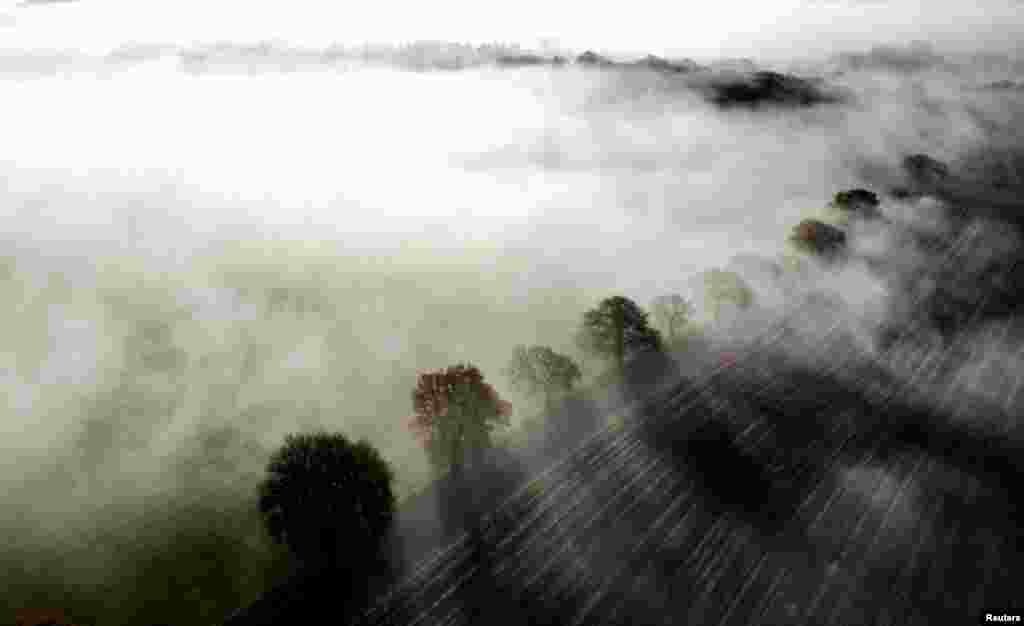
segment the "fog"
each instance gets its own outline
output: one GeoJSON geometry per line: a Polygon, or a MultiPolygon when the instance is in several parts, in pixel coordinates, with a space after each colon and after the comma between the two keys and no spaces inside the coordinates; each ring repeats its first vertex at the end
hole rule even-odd
{"type": "Polygon", "coordinates": [[[627,7],[572,0],[556,4],[530,0],[484,8],[468,0],[439,0],[426,7],[396,0],[382,0],[354,11],[345,6],[316,0],[295,0],[286,6],[264,0],[222,0],[213,5],[199,0],[181,0],[168,6],[140,5],[130,0],[89,0],[82,2],[8,2],[0,4],[0,27],[5,45],[27,49],[86,49],[102,53],[127,41],[164,42],[186,45],[198,41],[251,41],[276,38],[319,48],[335,42],[403,42],[421,39],[475,42],[518,41],[532,46],[539,38],[578,50],[598,46],[641,54],[700,56],[748,56],[760,59],[826,55],[837,51],[865,49],[876,44],[900,44],[916,39],[928,39],[947,49],[998,49],[1019,46],[1024,29],[1018,0],[986,0],[938,5],[917,0],[772,0],[755,4],[726,0],[697,8],[659,0],[638,0],[627,7]]]}
{"type": "MultiPolygon", "coordinates": [[[[417,372],[469,360],[516,406],[515,424],[536,410],[499,375],[516,344],[545,344],[574,355],[572,336],[584,311],[603,297],[621,293],[646,306],[654,296],[676,291],[702,304],[696,277],[707,268],[737,267],[758,294],[751,333],[782,314],[800,293],[829,291],[867,352],[880,323],[899,316],[904,296],[893,281],[931,263],[929,255],[899,237],[903,225],[943,233],[950,227],[939,200],[882,198],[887,223],[851,225],[856,260],[837,268],[797,255],[785,240],[801,218],[836,219],[826,204],[841,189],[896,184],[904,155],[924,152],[988,183],[996,170],[970,171],[978,156],[997,154],[1011,183],[1020,175],[1022,91],[976,89],[987,80],[1020,80],[1019,64],[887,67],[884,55],[852,68],[833,58],[811,67],[854,96],[842,104],[723,111],[680,80],[657,73],[543,68],[415,72],[314,60],[293,71],[236,62],[191,68],[177,51],[158,51],[137,59],[6,53],[0,66],[0,131],[2,314],[0,437],[2,522],[23,545],[77,546],[85,555],[59,575],[75,585],[97,584],[119,570],[90,549],[90,534],[113,518],[145,518],[148,508],[212,493],[247,506],[269,451],[288,433],[322,427],[369,439],[396,468],[400,496],[420,488],[431,478],[425,455],[404,425],[417,372]],[[781,280],[763,278],[742,259],[796,260],[802,269],[781,280]],[[864,258],[885,259],[890,274],[874,272],[864,258]]],[[[1020,366],[1007,321],[981,329],[969,375],[956,379],[1010,406],[1012,380],[996,390],[979,368],[1020,366]]],[[[1015,254],[1018,235],[995,225],[978,241],[978,254],[1015,254]]],[[[705,320],[707,333],[741,331],[705,320]]]]}

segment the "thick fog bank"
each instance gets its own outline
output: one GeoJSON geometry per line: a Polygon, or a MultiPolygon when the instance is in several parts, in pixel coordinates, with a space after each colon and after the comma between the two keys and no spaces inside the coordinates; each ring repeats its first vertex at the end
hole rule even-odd
{"type": "MultiPolygon", "coordinates": [[[[1,524],[19,535],[85,544],[90,531],[127,509],[142,517],[150,503],[211,492],[249,498],[269,451],[288,433],[322,426],[371,440],[395,466],[402,494],[428,480],[426,458],[405,426],[416,372],[471,360],[517,408],[516,421],[533,410],[499,374],[517,344],[544,344],[569,354],[582,312],[607,295],[623,294],[646,306],[654,296],[678,291],[706,310],[699,274],[710,268],[733,268],[753,286],[756,305],[743,319],[708,321],[708,333],[758,332],[810,293],[829,294],[839,318],[870,353],[881,326],[906,314],[906,283],[936,261],[928,247],[906,232],[951,234],[977,211],[987,220],[970,252],[1012,258],[1020,252],[1020,235],[1000,222],[1022,198],[1024,91],[980,88],[968,72],[936,66],[898,73],[864,60],[821,77],[851,97],[821,105],[720,108],[681,79],[661,73],[539,67],[416,74],[377,66],[347,70],[315,66],[303,72],[193,72],[158,55],[79,68],[73,58],[58,71],[34,71],[38,58],[5,57],[0,68],[3,150],[0,154],[0,293],[5,301],[0,365],[5,401],[0,407],[1,524]],[[884,220],[847,222],[851,258],[833,265],[797,251],[786,241],[801,219],[844,220],[828,203],[836,192],[858,186],[878,191],[884,220]],[[940,160],[969,188],[1000,193],[892,195],[891,188],[908,184],[904,158],[920,152],[940,160]]],[[[979,338],[970,367],[1014,369],[1021,361],[1012,318],[971,329],[979,338]]],[[[963,379],[1009,406],[1018,401],[1012,379],[993,390],[980,370],[963,379]]],[[[65,576],[82,583],[102,567],[94,554],[65,576]]],[[[984,80],[1019,80],[1020,76],[990,70],[984,80]]]]}

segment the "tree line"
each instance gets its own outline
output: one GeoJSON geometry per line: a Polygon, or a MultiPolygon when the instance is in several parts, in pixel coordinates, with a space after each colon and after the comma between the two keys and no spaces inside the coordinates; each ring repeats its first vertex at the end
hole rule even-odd
{"type": "MultiPolygon", "coordinates": [[[[260,485],[259,508],[271,539],[287,548],[303,565],[325,571],[335,582],[356,584],[354,577],[381,565],[387,532],[395,516],[397,504],[393,486],[394,474],[387,462],[367,440],[353,441],[342,433],[319,432],[290,435],[268,463],[266,479],[260,485]]],[[[482,370],[470,363],[460,363],[419,374],[410,393],[411,414],[405,425],[422,446],[437,476],[446,476],[461,494],[468,493],[468,482],[499,429],[508,426],[513,407],[488,383],[482,370]]],[[[622,379],[633,357],[680,348],[696,308],[678,293],[655,298],[650,314],[629,298],[620,295],[606,298],[584,314],[574,342],[582,354],[608,364],[605,380],[622,379]]],[[[584,379],[580,364],[570,356],[543,345],[517,346],[502,371],[512,388],[541,403],[545,416],[555,412],[559,402],[584,379]]],[[[730,299],[741,306],[749,306],[752,292],[741,288],[742,278],[722,270],[707,279],[713,299],[730,299]],[[731,288],[713,287],[725,281],[731,288]]],[[[480,512],[471,505],[459,505],[459,521],[471,532],[477,529],[480,512]]]]}
{"type": "MultiPolygon", "coordinates": [[[[290,436],[270,460],[265,481],[260,486],[259,504],[269,535],[301,561],[328,569],[336,581],[354,581],[353,574],[380,565],[384,539],[396,512],[392,469],[368,441],[353,442],[341,433],[316,433],[290,436]]],[[[469,477],[493,442],[495,430],[508,426],[513,406],[499,395],[478,367],[468,362],[420,373],[411,392],[412,415],[405,424],[422,445],[437,476],[447,475],[457,487],[465,487],[469,477]]],[[[696,306],[682,295],[673,293],[654,298],[647,312],[634,301],[621,295],[606,298],[584,313],[574,341],[581,354],[608,365],[603,381],[622,381],[632,359],[648,354],[680,350],[693,329],[696,306]]],[[[540,401],[545,415],[552,415],[560,402],[584,379],[579,362],[544,345],[519,345],[501,372],[515,390],[540,401]]],[[[726,308],[749,309],[755,301],[754,290],[737,272],[715,268],[699,275],[709,318],[717,322],[726,308]]],[[[845,234],[840,228],[815,220],[803,220],[793,228],[790,240],[801,251],[815,254],[824,260],[835,260],[844,250],[845,234]]],[[[830,206],[841,211],[844,220],[877,218],[878,197],[868,190],[856,189],[836,194],[830,206]]],[[[462,524],[471,532],[479,532],[479,511],[469,506],[460,511],[462,524]]]]}
{"type": "MultiPolygon", "coordinates": [[[[256,506],[250,509],[275,548],[290,554],[299,571],[316,572],[338,589],[340,596],[358,597],[371,573],[387,574],[389,563],[386,551],[398,504],[393,467],[371,443],[336,432],[317,431],[289,434],[269,458],[257,488],[256,506]]],[[[536,403],[544,416],[552,416],[585,379],[580,357],[604,367],[597,384],[622,380],[635,357],[680,349],[694,328],[695,305],[677,293],[654,298],[647,310],[623,295],[606,298],[584,313],[573,342],[578,351],[577,359],[545,345],[516,345],[501,372],[511,387],[536,403]]],[[[443,477],[455,487],[444,514],[472,533],[479,531],[480,510],[471,499],[471,485],[488,449],[494,446],[495,434],[509,426],[513,408],[491,384],[479,367],[471,363],[459,363],[418,374],[410,391],[411,416],[406,419],[407,431],[421,443],[437,479],[443,477]]],[[[68,617],[43,610],[27,610],[18,616],[19,624],[31,626],[72,624],[68,617]]],[[[729,299],[741,306],[750,305],[743,289],[714,289],[716,272],[705,275],[705,288],[711,299],[729,299]]],[[[153,356],[157,365],[181,355],[159,352],[153,356]]],[[[160,345],[166,330],[156,329],[153,341],[160,345]]],[[[742,285],[742,278],[725,271],[735,285],[742,285]]],[[[217,538],[231,529],[216,529],[217,538]]]]}
{"type": "MultiPolygon", "coordinates": [[[[386,544],[397,510],[394,469],[368,440],[354,441],[343,433],[318,431],[288,435],[270,458],[258,487],[256,508],[266,536],[289,553],[302,570],[321,572],[341,594],[362,585],[367,574],[387,568],[386,544]]],[[[437,479],[443,476],[456,486],[455,493],[469,493],[468,485],[497,432],[509,425],[513,408],[487,380],[483,371],[472,363],[459,363],[418,374],[410,392],[411,415],[404,425],[423,448],[437,479]]],[[[621,294],[606,298],[584,313],[573,342],[581,358],[605,367],[596,384],[622,381],[635,358],[684,349],[688,337],[697,331],[695,302],[672,292],[652,299],[647,310],[621,294]]],[[[544,416],[553,416],[560,404],[584,381],[584,369],[578,359],[543,345],[516,345],[501,373],[514,390],[537,402],[544,416]]],[[[728,308],[746,309],[754,305],[754,290],[737,272],[716,268],[699,275],[707,319],[718,321],[728,308]]],[[[843,243],[836,227],[814,220],[804,220],[794,228],[790,240],[801,250],[829,260],[840,254],[843,243]]],[[[877,208],[878,200],[869,192],[855,190],[838,194],[832,204],[848,217],[877,208]]],[[[472,504],[449,503],[458,522],[471,533],[479,531],[480,512],[472,504]]],[[[17,619],[27,626],[72,623],[54,613],[28,611],[17,619]]]]}

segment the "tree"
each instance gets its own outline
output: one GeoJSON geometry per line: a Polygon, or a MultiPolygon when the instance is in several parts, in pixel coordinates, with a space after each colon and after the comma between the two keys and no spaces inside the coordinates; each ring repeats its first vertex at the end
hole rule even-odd
{"type": "Polygon", "coordinates": [[[703,272],[702,278],[712,318],[718,320],[722,310],[722,305],[731,304],[743,309],[748,308],[753,304],[754,296],[752,289],[737,273],[716,268],[703,272]]]}
{"type": "Polygon", "coordinates": [[[370,443],[364,440],[352,444],[343,434],[320,432],[287,436],[284,445],[272,455],[267,466],[267,478],[260,484],[258,505],[272,540],[287,546],[299,559],[307,563],[318,563],[336,572],[342,552],[355,562],[349,564],[349,571],[354,572],[373,562],[394,517],[393,470],[370,443]]]}
{"type": "Polygon", "coordinates": [[[925,154],[920,154],[907,155],[903,160],[903,169],[915,183],[922,184],[936,184],[946,180],[950,177],[950,171],[947,165],[925,154]]]}
{"type": "Polygon", "coordinates": [[[651,310],[655,320],[667,330],[667,340],[670,346],[677,342],[677,331],[681,330],[695,311],[693,305],[679,294],[670,294],[657,297],[652,301],[651,310]]]}
{"type": "Polygon", "coordinates": [[[492,431],[498,426],[507,425],[512,406],[498,396],[497,392],[487,383],[479,369],[471,364],[460,364],[444,369],[420,374],[412,395],[414,415],[409,419],[409,426],[424,445],[435,468],[439,471],[449,469],[460,475],[467,460],[467,453],[480,453],[490,444],[492,431]]]}
{"type": "Polygon", "coordinates": [[[491,433],[498,426],[507,425],[512,408],[484,379],[479,369],[469,364],[459,364],[445,369],[420,374],[412,395],[414,414],[407,423],[423,444],[436,471],[450,470],[450,481],[448,487],[454,488],[454,500],[448,500],[441,510],[460,526],[470,530],[475,548],[482,548],[481,518],[477,498],[464,470],[468,464],[478,465],[483,452],[491,444],[491,433]]]}
{"type": "Polygon", "coordinates": [[[822,256],[823,258],[832,260],[838,258],[845,252],[847,243],[846,232],[832,225],[813,219],[804,219],[794,229],[790,237],[791,241],[801,250],[822,256]]]}
{"type": "Polygon", "coordinates": [[[545,413],[550,413],[553,408],[553,401],[556,393],[569,391],[583,377],[580,368],[570,357],[558,353],[546,346],[535,345],[528,348],[524,346],[516,346],[512,359],[504,371],[516,389],[532,396],[543,395],[545,413]]]}
{"type": "Polygon", "coordinates": [[[661,338],[659,332],[649,326],[646,313],[633,301],[622,296],[614,296],[602,300],[597,307],[584,313],[584,321],[577,338],[577,344],[585,353],[612,358],[617,374],[622,375],[625,370],[625,362],[627,355],[650,350],[661,350],[661,338]]]}
{"type": "Polygon", "coordinates": [[[830,206],[848,213],[859,215],[865,218],[876,218],[880,216],[878,209],[880,202],[877,194],[868,190],[861,188],[857,188],[839,192],[835,194],[830,206]]]}

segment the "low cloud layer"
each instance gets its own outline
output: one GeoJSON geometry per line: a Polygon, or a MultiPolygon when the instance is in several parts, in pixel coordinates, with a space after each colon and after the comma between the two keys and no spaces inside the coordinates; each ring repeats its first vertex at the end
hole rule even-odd
{"type": "MultiPolygon", "coordinates": [[[[926,247],[907,243],[901,232],[949,232],[949,203],[933,197],[899,198],[886,193],[904,180],[903,158],[921,152],[941,159],[977,187],[1000,188],[1011,206],[1021,181],[1020,90],[979,90],[966,65],[917,67],[912,78],[883,63],[816,64],[821,79],[853,97],[830,105],[718,108],[683,78],[650,71],[478,67],[456,72],[416,72],[331,60],[330,51],[304,54],[226,46],[220,49],[135,48],[92,60],[74,55],[5,55],[0,62],[0,98],[5,104],[0,202],[0,292],[5,300],[0,429],[6,524],[23,530],[27,522],[68,537],[119,503],[200,489],[251,489],[266,453],[288,433],[322,426],[370,439],[396,467],[402,490],[410,491],[428,478],[426,459],[404,426],[416,372],[469,359],[526,414],[530,408],[498,374],[517,344],[546,344],[566,353],[583,310],[618,292],[646,305],[655,296],[678,291],[700,303],[699,273],[715,267],[735,268],[754,285],[762,322],[776,319],[799,296],[825,292],[869,351],[881,323],[899,317],[903,280],[933,262],[926,247]],[[882,193],[884,222],[849,226],[855,259],[839,268],[794,253],[786,239],[803,218],[837,219],[826,205],[837,191],[864,185],[882,193]],[[200,471],[186,471],[202,454],[221,460],[200,471]]],[[[1021,357],[986,333],[993,350],[978,352],[962,385],[1021,357]]],[[[1020,239],[993,226],[976,249],[1014,255],[1020,239]]],[[[984,67],[986,80],[1022,80],[1010,64],[984,67]]],[[[979,390],[1005,400],[1013,381],[979,390]]]]}

